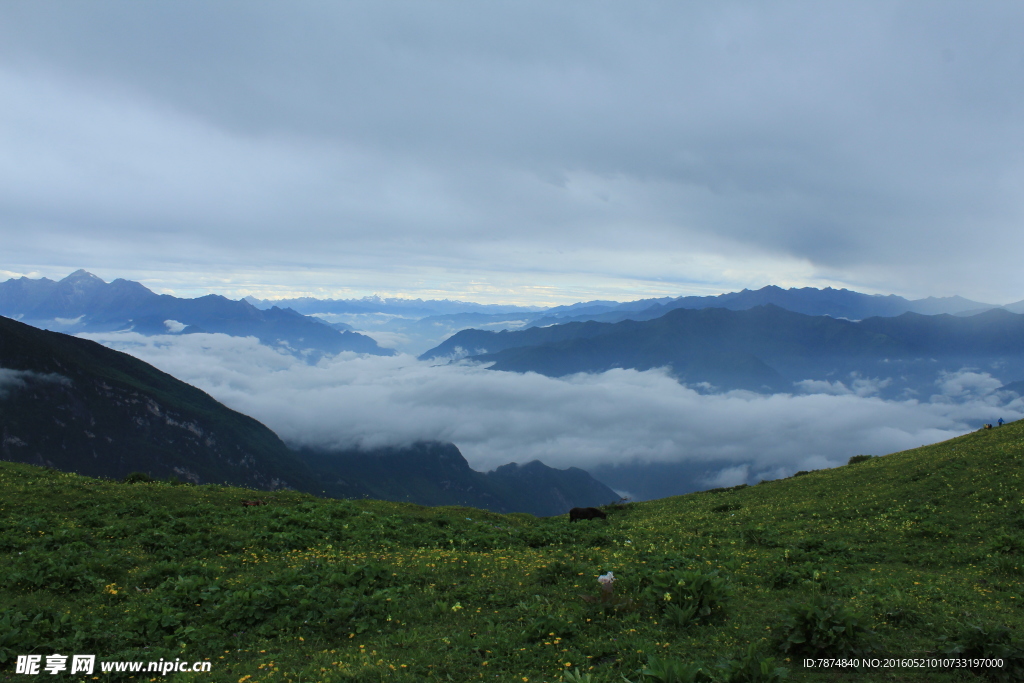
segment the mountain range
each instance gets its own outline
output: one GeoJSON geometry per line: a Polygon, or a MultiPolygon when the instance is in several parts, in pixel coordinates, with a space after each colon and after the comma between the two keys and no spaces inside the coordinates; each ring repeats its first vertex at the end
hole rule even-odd
{"type": "Polygon", "coordinates": [[[614,368],[648,369],[668,366],[680,381],[692,385],[706,384],[719,389],[744,389],[766,393],[794,392],[794,384],[807,380],[849,382],[852,377],[885,379],[877,387],[883,396],[905,396],[934,390],[936,377],[943,372],[955,372],[965,367],[984,367],[1007,383],[1024,376],[1024,316],[998,308],[971,316],[904,314],[894,317],[872,317],[859,322],[797,313],[769,304],[744,310],[676,308],[652,320],[605,323],[593,321],[573,322],[514,331],[463,330],[422,355],[420,359],[465,358],[490,364],[491,369],[559,376],[582,372],[600,372],[614,368]]]}
{"type": "Polygon", "coordinates": [[[371,337],[351,331],[335,329],[317,318],[302,315],[291,309],[274,307],[262,311],[245,301],[234,301],[218,295],[188,299],[156,294],[137,282],[120,279],[108,283],[84,270],[79,270],[61,280],[19,278],[0,283],[0,315],[11,317],[41,328],[75,333],[129,330],[148,335],[204,332],[257,337],[263,344],[305,355],[314,360],[322,355],[348,351],[378,355],[392,355],[394,351],[381,348],[371,337]]]}
{"type": "MultiPolygon", "coordinates": [[[[943,374],[969,369],[990,374],[1004,383],[999,396],[1024,395],[1024,302],[998,307],[958,297],[911,300],[832,289],[766,287],[710,297],[667,297],[629,302],[593,301],[544,309],[373,297],[355,300],[234,301],[214,295],[188,300],[154,293],[139,283],[121,279],[107,283],[81,269],[60,281],[20,278],[0,283],[0,311],[38,327],[76,332],[130,330],[145,334],[216,332],[258,338],[263,343],[312,360],[338,351],[385,354],[417,347],[425,361],[468,357],[500,370],[560,376],[619,368],[669,368],[674,377],[705,394],[740,389],[764,393],[856,393],[890,399],[931,399],[943,374]],[[373,328],[381,344],[349,327],[373,328]]],[[[65,338],[59,343],[87,360],[63,359],[59,363],[87,374],[80,380],[41,357],[22,365],[8,364],[0,351],[0,424],[3,428],[2,457],[117,478],[135,470],[201,482],[227,481],[262,489],[286,486],[324,495],[409,500],[429,504],[466,504],[498,510],[553,514],[567,506],[587,506],[616,495],[597,478],[645,499],[670,495],[712,474],[699,467],[620,463],[583,470],[554,470],[538,462],[507,465],[487,474],[473,471],[454,445],[426,442],[401,448],[326,452],[290,448],[263,425],[228,410],[196,389],[166,389],[161,382],[177,381],[154,369],[131,371],[128,386],[111,382],[110,373],[129,361],[94,357],[102,346],[76,347],[65,338]]],[[[45,346],[43,336],[25,344],[45,346]]]]}
{"type": "Polygon", "coordinates": [[[107,283],[82,269],[61,280],[19,278],[0,283],[0,313],[42,328],[73,333],[131,329],[144,334],[207,332],[256,337],[263,343],[317,360],[323,355],[346,351],[390,356],[395,350],[418,355],[441,344],[449,337],[463,329],[516,330],[575,322],[611,322],[654,320],[672,310],[716,308],[744,310],[763,305],[774,305],[792,312],[852,320],[897,316],[904,313],[970,315],[996,308],[1024,314],[1024,300],[1001,307],[956,296],[910,300],[894,295],[869,295],[844,289],[782,288],[772,286],[712,296],[663,297],[624,302],[598,300],[552,307],[482,304],[463,301],[365,297],[358,299],[319,299],[308,297],[273,300],[248,297],[236,302],[214,294],[190,300],[156,294],[137,282],[120,279],[107,283]]]}
{"type": "Polygon", "coordinates": [[[274,304],[291,306],[300,312],[361,329],[382,332],[389,335],[389,344],[404,352],[418,354],[443,342],[447,337],[469,327],[485,330],[515,330],[584,321],[611,322],[652,320],[676,309],[724,308],[731,310],[744,310],[763,305],[774,305],[787,310],[808,315],[857,320],[873,317],[894,317],[904,313],[970,315],[996,308],[1024,314],[1024,300],[1003,307],[958,297],[927,297],[913,301],[894,295],[870,295],[844,289],[789,288],[767,286],[757,290],[745,290],[713,296],[661,297],[627,302],[591,301],[542,309],[523,307],[496,307],[464,302],[387,299],[372,297],[355,300],[321,300],[308,298],[277,301],[251,300],[254,305],[265,308],[274,304]]]}
{"type": "Polygon", "coordinates": [[[763,305],[774,305],[790,311],[813,316],[826,316],[856,320],[872,317],[894,317],[908,312],[926,315],[949,314],[957,315],[972,314],[995,308],[1002,308],[1017,313],[1024,313],[1024,300],[1005,306],[998,306],[970,300],[959,296],[945,297],[933,297],[911,300],[895,295],[869,295],[845,289],[792,288],[786,289],[771,285],[756,290],[745,290],[713,296],[689,296],[670,299],[651,299],[617,304],[613,302],[590,302],[549,309],[544,316],[534,319],[533,324],[542,326],[556,322],[593,320],[603,322],[618,322],[624,320],[648,320],[660,317],[672,309],[689,309],[722,308],[732,310],[744,310],[763,305]]]}
{"type": "Polygon", "coordinates": [[[272,300],[263,300],[250,296],[243,299],[262,310],[274,306],[286,306],[305,314],[327,313],[344,314],[357,314],[380,313],[405,317],[419,318],[436,315],[447,315],[465,313],[505,314],[510,313],[534,313],[546,311],[545,307],[492,304],[483,304],[454,300],[433,300],[411,299],[371,296],[358,299],[321,299],[306,297],[272,300]]]}
{"type": "MultiPolygon", "coordinates": [[[[771,285],[756,290],[745,290],[718,295],[650,298],[627,302],[597,300],[547,308],[522,306],[483,304],[459,301],[386,298],[377,296],[342,300],[305,297],[266,301],[246,296],[247,301],[260,308],[268,308],[274,305],[290,307],[304,314],[331,313],[384,313],[410,318],[471,313],[503,316],[509,313],[531,316],[536,320],[551,318],[566,319],[609,314],[642,313],[645,319],[657,317],[674,308],[724,308],[739,310],[769,304],[810,315],[824,315],[854,319],[878,316],[895,316],[909,311],[924,314],[978,312],[999,306],[970,300],[959,296],[926,298],[911,300],[895,295],[870,295],[844,289],[806,287],[785,289],[771,285]]],[[[1013,312],[1024,313],[1024,300],[1003,307],[1013,312]]]]}
{"type": "Polygon", "coordinates": [[[120,478],[137,471],[158,478],[174,477],[189,483],[225,483],[263,490],[286,488],[335,497],[369,497],[434,505],[468,505],[504,512],[527,512],[539,515],[558,515],[575,506],[599,505],[619,498],[614,492],[580,469],[556,470],[536,461],[522,466],[510,464],[488,473],[474,472],[454,444],[422,443],[384,449],[319,452],[289,449],[267,426],[224,406],[205,393],[130,356],[92,342],[0,317],[0,458],[93,476],[120,478]]]}

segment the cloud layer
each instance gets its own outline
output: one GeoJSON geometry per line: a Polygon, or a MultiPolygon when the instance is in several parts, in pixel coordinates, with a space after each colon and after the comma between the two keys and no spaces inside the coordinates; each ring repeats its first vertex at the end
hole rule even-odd
{"type": "Polygon", "coordinates": [[[17,390],[27,387],[31,382],[56,383],[70,385],[71,380],[57,373],[39,373],[32,371],[11,369],[0,367],[0,399],[7,399],[17,390]]]}
{"type": "Polygon", "coordinates": [[[705,483],[787,476],[795,471],[840,465],[856,454],[883,454],[944,440],[979,428],[981,423],[1024,418],[1024,400],[997,390],[999,383],[983,373],[967,372],[944,376],[932,403],[883,401],[855,388],[821,387],[822,393],[764,396],[741,392],[706,396],[679,384],[662,371],[621,370],[556,379],[538,375],[496,372],[474,365],[432,365],[409,356],[364,357],[346,353],[313,366],[258,344],[256,340],[204,334],[158,337],[119,333],[86,336],[131,354],[207,391],[220,401],[265,423],[290,444],[325,446],[374,446],[432,439],[455,442],[475,469],[486,470],[511,462],[542,461],[554,467],[587,467],[631,462],[692,463],[719,473],[705,483]]]}
{"type": "Polygon", "coordinates": [[[1013,254],[1024,252],[1024,46],[1024,10],[1018,3],[672,3],[516,2],[446,3],[107,2],[72,4],[42,1],[0,4],[0,231],[8,272],[62,275],[78,267],[188,293],[356,295],[373,292],[529,303],[718,292],[747,286],[829,284],[915,296],[961,294],[1005,304],[1024,297],[1024,277],[1013,254]]]}

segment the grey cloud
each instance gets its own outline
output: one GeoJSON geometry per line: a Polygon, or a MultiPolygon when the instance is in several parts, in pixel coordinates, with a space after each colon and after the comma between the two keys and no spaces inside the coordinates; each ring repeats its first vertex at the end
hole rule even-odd
{"type": "Polygon", "coordinates": [[[930,396],[931,402],[951,402],[978,401],[993,405],[999,405],[1012,397],[1009,392],[999,391],[1003,383],[987,373],[972,369],[966,368],[956,372],[943,372],[936,381],[937,388],[940,393],[930,396]]]}
{"type": "Polygon", "coordinates": [[[56,383],[70,386],[71,380],[64,376],[57,373],[39,373],[32,371],[11,369],[0,367],[0,399],[8,399],[16,390],[27,387],[31,382],[56,383]]]}
{"type": "MultiPolygon", "coordinates": [[[[809,394],[849,395],[856,395],[862,397],[873,396],[892,383],[892,378],[864,378],[855,372],[844,382],[840,380],[803,380],[795,383],[795,387],[801,392],[809,394]]],[[[994,380],[997,385],[1001,384],[998,380],[994,380]]]]}
{"type": "Polygon", "coordinates": [[[736,486],[742,484],[747,483],[750,478],[750,464],[740,465],[722,468],[715,476],[706,479],[703,483],[711,488],[736,486]]]}
{"type": "Polygon", "coordinates": [[[1024,417],[1024,399],[994,403],[984,378],[961,377],[956,400],[934,403],[885,401],[852,393],[765,396],[741,392],[707,396],[681,385],[662,372],[622,370],[556,379],[536,375],[493,372],[474,365],[431,365],[408,356],[382,358],[345,355],[311,366],[246,339],[200,334],[181,337],[144,337],[132,333],[88,336],[132,354],[203,389],[222,402],[267,424],[289,443],[325,446],[377,446],[432,438],[456,443],[474,468],[487,470],[509,462],[526,462],[536,458],[556,467],[608,465],[636,460],[655,463],[693,463],[720,473],[708,481],[727,482],[738,476],[777,477],[796,471],[844,464],[852,454],[883,454],[952,438],[1001,417],[1009,420],[1024,417]]]}
{"type": "Polygon", "coordinates": [[[451,292],[488,278],[497,286],[585,280],[605,289],[616,283],[746,286],[790,279],[798,284],[835,283],[918,296],[956,293],[1001,303],[1019,298],[1024,282],[1012,254],[1021,251],[1024,115],[1024,10],[1012,2],[965,6],[922,2],[646,4],[577,2],[401,3],[111,2],[74,5],[35,2],[0,6],[0,93],[8,105],[0,116],[2,225],[17,264],[69,266],[142,262],[167,270],[204,264],[224,278],[254,264],[286,274],[314,267],[348,287],[361,267],[409,287],[422,286],[426,271],[451,292]]]}

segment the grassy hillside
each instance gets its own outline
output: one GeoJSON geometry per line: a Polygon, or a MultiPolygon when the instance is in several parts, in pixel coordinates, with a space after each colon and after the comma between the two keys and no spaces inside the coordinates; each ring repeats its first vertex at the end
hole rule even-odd
{"type": "Polygon", "coordinates": [[[1016,423],[919,449],[746,488],[708,492],[609,509],[607,519],[568,524],[566,517],[546,518],[368,501],[323,500],[292,492],[265,493],[227,487],[113,483],[11,463],[0,464],[0,678],[13,680],[17,654],[96,654],[100,660],[211,660],[212,673],[171,675],[174,681],[560,681],[568,675],[594,681],[775,680],[780,666],[796,681],[919,681],[1020,680],[1024,664],[1019,632],[1024,620],[1024,424],[1016,423]],[[804,657],[888,657],[1002,657],[1004,668],[974,672],[937,667],[915,668],[805,669],[804,657]],[[597,578],[610,572],[616,580],[604,591],[597,578]],[[268,505],[243,507],[240,502],[258,497],[268,505]]]}

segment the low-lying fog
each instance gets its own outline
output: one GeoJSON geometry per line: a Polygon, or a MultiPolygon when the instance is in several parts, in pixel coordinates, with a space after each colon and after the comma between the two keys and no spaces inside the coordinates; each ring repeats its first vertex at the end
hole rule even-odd
{"type": "Polygon", "coordinates": [[[437,315],[418,318],[382,313],[321,313],[313,315],[329,323],[344,323],[350,325],[353,330],[373,338],[380,346],[417,356],[440,344],[452,335],[468,326],[485,331],[515,330],[523,328],[530,320],[530,315],[523,313],[480,317],[469,322],[462,321],[458,315],[437,315]]]}
{"type": "Polygon", "coordinates": [[[82,335],[132,355],[202,389],[230,407],[259,419],[292,445],[369,447],[428,439],[455,442],[474,469],[485,471],[507,463],[538,459],[553,467],[599,468],[607,485],[640,498],[667,494],[664,481],[656,493],[630,490],[627,481],[608,481],[609,466],[636,462],[676,464],[696,478],[668,486],[673,493],[787,476],[796,471],[838,466],[857,454],[884,454],[952,438],[1001,418],[1010,421],[1024,417],[1024,398],[998,389],[1001,383],[986,373],[967,369],[941,378],[929,400],[885,401],[872,395],[885,378],[855,379],[845,383],[803,382],[792,393],[766,396],[739,391],[706,395],[675,382],[665,371],[618,370],[553,379],[539,375],[495,372],[476,365],[438,365],[409,356],[377,357],[342,354],[313,365],[249,339],[216,334],[147,337],[132,332],[82,335]]]}

